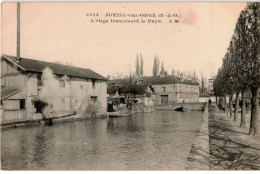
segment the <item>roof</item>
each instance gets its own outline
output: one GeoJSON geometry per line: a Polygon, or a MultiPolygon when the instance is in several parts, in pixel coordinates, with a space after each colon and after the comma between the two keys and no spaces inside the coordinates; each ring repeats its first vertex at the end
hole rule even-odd
{"type": "Polygon", "coordinates": [[[136,85],[137,93],[139,95],[143,95],[147,92],[147,88],[150,87],[151,91],[154,92],[154,90],[151,86],[147,85],[136,85]]]}
{"type": "Polygon", "coordinates": [[[195,81],[185,79],[181,80],[181,79],[175,76],[171,75],[167,75],[165,76],[153,76],[143,77],[143,82],[147,84],[155,85],[170,84],[178,84],[176,83],[182,84],[195,85],[199,85],[199,83],[197,82],[193,82],[195,81]]]}
{"type": "Polygon", "coordinates": [[[134,93],[136,95],[142,95],[146,94],[148,86],[149,88],[150,86],[151,91],[154,92],[154,90],[150,85],[144,84],[140,84],[142,85],[134,85],[130,87],[125,88],[123,87],[119,88],[119,92],[122,93],[123,90],[125,93],[134,93]]]}
{"type": "Polygon", "coordinates": [[[123,86],[119,86],[111,85],[112,84],[108,85],[107,90],[107,94],[115,94],[118,90],[119,95],[121,95],[123,93],[133,93],[137,95],[142,95],[146,94],[148,86],[150,88],[151,92],[154,92],[154,90],[151,85],[145,84],[134,85],[125,87],[123,86]]]}
{"type": "Polygon", "coordinates": [[[78,77],[91,79],[104,80],[108,80],[104,77],[89,69],[76,67],[72,66],[64,65],[61,64],[48,62],[31,59],[23,58],[18,62],[16,57],[7,55],[3,55],[2,58],[4,58],[10,62],[16,65],[20,68],[25,71],[32,72],[36,72],[40,73],[42,72],[44,68],[48,67],[53,70],[53,73],[57,75],[66,75],[74,77],[78,77]]]}
{"type": "Polygon", "coordinates": [[[182,84],[193,85],[199,85],[199,83],[195,81],[186,79],[183,79],[183,81],[180,80],[178,83],[182,84]]]}
{"type": "Polygon", "coordinates": [[[164,84],[172,84],[177,82],[177,78],[174,76],[165,76],[161,77],[157,76],[146,76],[148,77],[143,77],[143,82],[147,84],[155,85],[164,84]]]}
{"type": "Polygon", "coordinates": [[[1,100],[3,100],[15,94],[21,90],[19,90],[14,88],[6,87],[2,89],[1,90],[1,100]]]}

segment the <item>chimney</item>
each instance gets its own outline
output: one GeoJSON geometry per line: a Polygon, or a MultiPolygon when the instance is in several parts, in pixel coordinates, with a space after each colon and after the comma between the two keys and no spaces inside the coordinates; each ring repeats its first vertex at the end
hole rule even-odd
{"type": "Polygon", "coordinates": [[[21,60],[20,55],[20,2],[17,2],[17,62],[19,62],[21,60]]]}

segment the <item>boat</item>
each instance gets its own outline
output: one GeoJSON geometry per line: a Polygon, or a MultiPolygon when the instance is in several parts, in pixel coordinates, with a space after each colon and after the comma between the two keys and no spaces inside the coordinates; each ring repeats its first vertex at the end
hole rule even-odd
{"type": "Polygon", "coordinates": [[[175,111],[179,111],[183,112],[184,111],[188,111],[192,109],[182,106],[179,107],[175,109],[175,111]]]}
{"type": "Polygon", "coordinates": [[[182,112],[186,109],[182,106],[181,106],[177,108],[176,107],[175,111],[180,111],[182,112]]]}

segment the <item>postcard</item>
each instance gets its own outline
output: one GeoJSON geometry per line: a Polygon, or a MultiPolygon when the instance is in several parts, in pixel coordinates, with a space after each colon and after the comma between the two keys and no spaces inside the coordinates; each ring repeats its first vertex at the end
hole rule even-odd
{"type": "Polygon", "coordinates": [[[254,2],[3,2],[1,13],[1,170],[76,170],[98,171],[137,170],[141,171],[166,170],[260,170],[260,113],[259,109],[260,75],[260,2],[254,2]]]}

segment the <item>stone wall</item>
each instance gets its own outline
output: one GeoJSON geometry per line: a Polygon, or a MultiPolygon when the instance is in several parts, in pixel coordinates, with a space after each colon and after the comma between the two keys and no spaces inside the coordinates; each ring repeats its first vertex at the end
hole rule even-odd
{"type": "Polygon", "coordinates": [[[189,155],[187,159],[187,163],[186,164],[185,169],[190,170],[209,170],[209,138],[208,115],[209,115],[208,111],[208,107],[206,107],[205,111],[202,116],[201,118],[201,122],[192,145],[189,155]]]}
{"type": "Polygon", "coordinates": [[[163,105],[158,105],[154,106],[154,109],[157,110],[174,110],[178,107],[184,106],[184,107],[188,108],[193,111],[202,111],[204,108],[206,104],[207,103],[175,103],[171,104],[163,105]]]}

